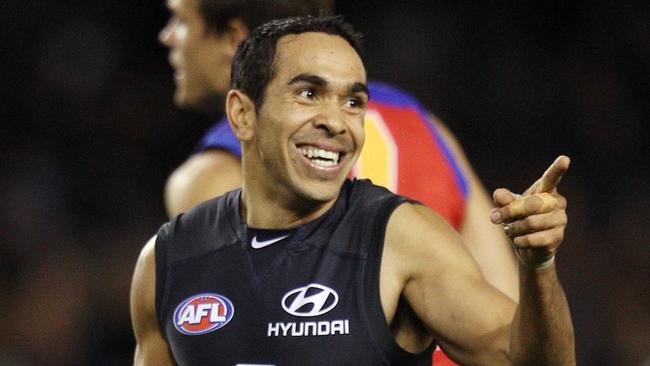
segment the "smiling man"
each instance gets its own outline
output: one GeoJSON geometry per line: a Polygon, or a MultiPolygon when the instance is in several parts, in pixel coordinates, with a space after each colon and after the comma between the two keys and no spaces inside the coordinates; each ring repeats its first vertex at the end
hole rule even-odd
{"type": "MultiPolygon", "coordinates": [[[[297,35],[288,35],[279,42],[276,61],[268,66],[269,74],[265,68],[245,70],[239,75],[239,70],[234,70],[233,90],[228,97],[227,104],[232,128],[242,142],[243,172],[253,185],[243,196],[252,195],[251,200],[258,202],[271,199],[288,203],[289,212],[272,216],[283,221],[302,210],[298,206],[312,206],[315,202],[326,203],[321,209],[327,210],[337,196],[344,179],[358,158],[364,141],[363,118],[368,96],[364,68],[358,56],[352,60],[341,57],[341,39],[319,32],[297,35]],[[274,76],[266,88],[257,80],[264,80],[267,74],[274,76]],[[253,111],[256,118],[250,118],[253,111]]],[[[293,222],[283,222],[284,225],[295,226],[314,219],[301,215],[293,222]]],[[[249,52],[244,58],[259,58],[255,48],[243,49],[249,52]]],[[[263,228],[274,223],[260,222],[263,228]]],[[[319,216],[323,211],[317,210],[311,214],[319,216]]]]}
{"type": "Polygon", "coordinates": [[[238,49],[233,61],[232,88],[227,97],[227,116],[242,148],[242,188],[202,204],[166,224],[145,246],[137,264],[132,287],[132,315],[137,344],[134,363],[143,365],[431,365],[432,348],[438,343],[454,360],[467,365],[575,365],[572,327],[568,307],[555,271],[554,259],[566,224],[566,200],[555,190],[570,161],[561,156],[534,186],[519,199],[505,189],[494,193],[493,223],[504,223],[520,257],[520,305],[487,283],[456,232],[432,210],[366,181],[345,179],[361,153],[365,135],[363,123],[368,94],[365,68],[359,54],[358,35],[338,17],[322,18],[294,18],[271,22],[254,31],[238,49]]]}
{"type": "MultiPolygon", "coordinates": [[[[352,170],[352,176],[368,179],[396,193],[410,197],[430,207],[448,221],[461,235],[488,282],[518,301],[518,274],[515,257],[501,229],[486,220],[492,207],[489,197],[455,136],[413,96],[384,81],[368,80],[368,88],[372,97],[367,104],[364,122],[366,139],[363,151],[352,170]]],[[[231,62],[237,46],[252,29],[267,21],[294,16],[329,14],[334,11],[334,0],[165,0],[171,17],[159,35],[160,42],[169,49],[169,61],[174,71],[175,90],[174,101],[179,108],[210,112],[221,109],[229,90],[231,62]]],[[[220,116],[199,141],[191,155],[170,176],[165,187],[165,203],[170,219],[200,203],[241,186],[242,182],[240,142],[230,128],[227,118],[220,116]]],[[[442,366],[454,365],[436,348],[433,363],[442,366]]],[[[266,243],[261,233],[252,244],[266,243]]]]}
{"type": "MultiPolygon", "coordinates": [[[[366,139],[363,152],[352,170],[354,177],[370,179],[396,193],[416,199],[440,214],[462,235],[488,282],[517,301],[518,295],[516,260],[502,231],[485,220],[492,206],[486,191],[456,138],[440,120],[429,113],[417,99],[385,81],[369,80],[368,87],[372,96],[367,106],[364,120],[366,139]]],[[[208,112],[223,108],[226,95],[229,91],[231,63],[236,48],[252,29],[270,20],[290,17],[333,13],[335,1],[325,0],[165,0],[171,17],[159,35],[160,42],[169,49],[169,61],[174,71],[175,90],[174,101],[179,108],[208,112]]],[[[188,210],[199,203],[241,186],[241,151],[239,142],[229,126],[228,119],[219,117],[205,133],[188,159],[170,175],[165,188],[165,205],[170,218],[188,210]]]]}

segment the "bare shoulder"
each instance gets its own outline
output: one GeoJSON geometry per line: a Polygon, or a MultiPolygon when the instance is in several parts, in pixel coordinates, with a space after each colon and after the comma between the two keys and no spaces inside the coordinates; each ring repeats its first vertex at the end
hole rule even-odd
{"type": "Polygon", "coordinates": [[[476,267],[460,236],[449,223],[431,209],[423,205],[409,203],[400,205],[394,212],[388,222],[384,253],[400,259],[404,266],[403,270],[410,278],[421,271],[420,265],[424,266],[428,271],[437,268],[442,269],[446,266],[442,264],[451,261],[468,261],[465,265],[460,262],[462,268],[469,270],[476,267]],[[440,262],[440,267],[431,265],[440,262]]]}
{"type": "MultiPolygon", "coordinates": [[[[399,206],[390,217],[387,227],[382,258],[381,277],[381,288],[386,296],[381,295],[389,320],[399,297],[407,294],[408,288],[415,289],[414,293],[445,293],[440,287],[462,279],[470,279],[474,281],[483,281],[482,276],[475,262],[461,240],[460,235],[441,217],[428,207],[422,205],[406,203],[399,206]]],[[[435,301],[440,297],[432,296],[429,300],[435,301]]],[[[432,307],[438,306],[431,303],[432,307]]]]}
{"type": "Polygon", "coordinates": [[[190,157],[171,174],[166,184],[165,191],[165,203],[169,218],[185,211],[206,200],[216,197],[241,185],[241,164],[239,158],[226,150],[211,149],[195,154],[190,157]]]}
{"type": "Polygon", "coordinates": [[[131,290],[131,314],[134,333],[136,340],[136,348],[134,358],[134,365],[173,365],[174,361],[168,344],[162,335],[156,315],[155,302],[155,249],[156,235],[147,242],[142,250],[138,259],[134,273],[131,290]]]}
{"type": "Polygon", "coordinates": [[[137,261],[133,277],[131,291],[131,307],[132,315],[137,337],[139,326],[150,326],[150,322],[155,320],[155,246],[156,236],[153,236],[145,245],[141,251],[137,261]]]}

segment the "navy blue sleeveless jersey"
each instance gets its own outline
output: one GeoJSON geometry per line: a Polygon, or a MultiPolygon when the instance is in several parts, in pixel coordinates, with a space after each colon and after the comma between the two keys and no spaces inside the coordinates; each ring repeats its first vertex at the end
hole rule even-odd
{"type": "Polygon", "coordinates": [[[379,296],[379,273],[385,230],[389,217],[397,206],[407,200],[365,180],[347,180],[332,208],[319,218],[298,228],[283,243],[255,242],[260,251],[269,245],[283,245],[284,249],[266,263],[268,269],[258,277],[252,263],[248,247],[251,243],[239,213],[240,189],[204,203],[166,224],[160,229],[156,242],[156,308],[162,333],[168,342],[178,365],[355,365],[430,365],[433,346],[417,355],[406,352],[397,345],[386,322],[379,296]]]}

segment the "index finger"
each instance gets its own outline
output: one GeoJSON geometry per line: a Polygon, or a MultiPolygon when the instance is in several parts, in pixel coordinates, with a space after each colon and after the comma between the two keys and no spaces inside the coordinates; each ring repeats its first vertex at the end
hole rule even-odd
{"type": "Polygon", "coordinates": [[[553,211],[557,204],[557,199],[550,194],[545,192],[542,193],[519,197],[503,207],[496,207],[490,211],[490,220],[495,224],[506,223],[529,216],[541,214],[553,211]]]}
{"type": "Polygon", "coordinates": [[[570,164],[570,158],[566,156],[562,155],[557,158],[545,172],[538,182],[536,183],[532,193],[552,192],[557,186],[568,169],[570,164]]]}
{"type": "Polygon", "coordinates": [[[516,199],[506,206],[503,215],[505,219],[515,219],[536,214],[540,214],[552,211],[555,207],[557,203],[557,199],[548,193],[544,192],[538,194],[522,197],[516,199]]]}

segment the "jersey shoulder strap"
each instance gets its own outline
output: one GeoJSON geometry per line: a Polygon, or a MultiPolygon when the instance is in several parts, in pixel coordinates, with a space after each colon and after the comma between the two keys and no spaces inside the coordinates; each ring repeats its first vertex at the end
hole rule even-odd
{"type": "Polygon", "coordinates": [[[236,244],[243,228],[238,222],[239,216],[230,214],[237,211],[240,189],[227,193],[217,198],[209,200],[198,205],[186,213],[179,215],[161,227],[158,231],[155,246],[156,287],[156,309],[159,322],[162,324],[162,319],[165,297],[169,290],[167,286],[169,269],[174,263],[217,251],[222,248],[236,244]]]}
{"type": "Polygon", "coordinates": [[[348,252],[362,253],[366,255],[372,250],[371,246],[380,245],[383,241],[387,222],[395,209],[400,203],[411,202],[408,198],[397,195],[385,188],[374,184],[368,179],[360,179],[353,178],[340,193],[346,197],[342,197],[338,200],[345,205],[343,217],[338,215],[337,230],[333,232],[334,238],[330,242],[331,248],[348,252]],[[340,235],[340,240],[336,237],[340,235]]]}

